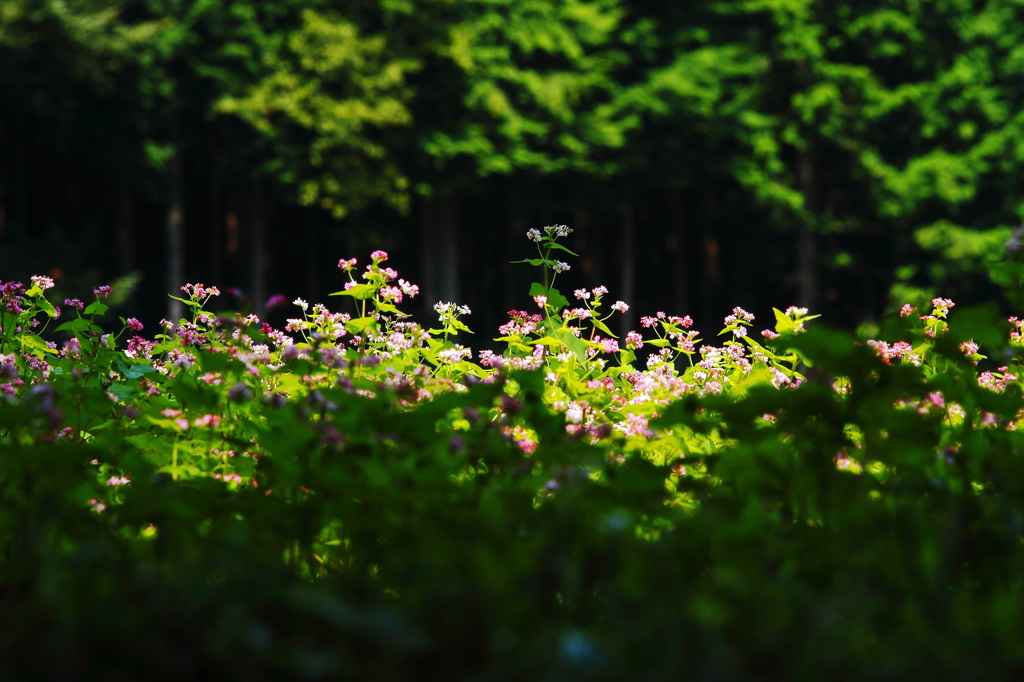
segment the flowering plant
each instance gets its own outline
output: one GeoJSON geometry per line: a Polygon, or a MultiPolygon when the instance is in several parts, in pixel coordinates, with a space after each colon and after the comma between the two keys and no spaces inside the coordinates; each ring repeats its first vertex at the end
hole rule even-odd
{"type": "Polygon", "coordinates": [[[148,339],[134,317],[108,326],[107,286],[88,304],[70,298],[64,312],[48,300],[49,278],[0,285],[0,631],[11,670],[23,676],[42,667],[65,676],[149,676],[155,660],[245,677],[342,675],[399,677],[413,665],[446,678],[519,669],[524,677],[679,676],[695,666],[718,678],[771,663],[799,678],[856,669],[873,678],[892,670],[927,669],[932,651],[996,678],[1024,664],[1016,647],[1024,624],[998,615],[1024,606],[1020,592],[1024,394],[1019,359],[1024,323],[983,308],[954,312],[954,302],[937,297],[928,315],[906,306],[870,339],[814,326],[806,308],[775,309],[775,327],[752,335],[754,315],[738,307],[725,317],[719,343],[704,343],[691,318],[654,311],[620,339],[607,324],[629,308],[602,286],[574,290],[572,303],[554,287],[568,228],[557,225],[528,235],[539,247],[543,278],[530,289],[535,309],[510,311],[492,349],[473,354],[459,342],[471,310],[454,302],[437,303],[438,324],[425,328],[399,307],[419,290],[386,265],[388,254],[377,250],[357,279],[356,259],[339,262],[355,315],[297,299],[295,316],[280,330],[253,315],[210,311],[219,289],[190,283],[179,298],[191,312],[148,339]],[[78,652],[64,660],[42,655],[40,645],[78,652]],[[936,603],[944,617],[921,619],[936,603]],[[911,606],[893,612],[893,594],[911,606]]]}

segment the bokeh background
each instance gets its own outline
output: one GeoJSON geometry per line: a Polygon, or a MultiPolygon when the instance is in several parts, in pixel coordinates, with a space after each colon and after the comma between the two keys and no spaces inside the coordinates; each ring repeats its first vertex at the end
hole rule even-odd
{"type": "MultiPolygon", "coordinates": [[[[891,307],[941,294],[963,303],[999,299],[1006,244],[1024,214],[1024,3],[1007,0],[674,0],[0,0],[0,280],[56,275],[59,296],[85,296],[95,284],[114,283],[117,311],[153,324],[170,313],[167,295],[187,280],[239,289],[240,298],[224,297],[219,306],[261,308],[272,294],[329,302],[344,280],[335,263],[383,247],[402,276],[420,284],[424,295],[410,307],[424,319],[438,299],[470,305],[477,346],[485,345],[510,308],[527,308],[531,268],[510,262],[533,255],[525,230],[555,223],[575,228],[567,245],[581,255],[559,282],[561,290],[603,284],[633,306],[621,327],[657,310],[690,315],[711,334],[735,304],[771,319],[771,306],[807,305],[840,327],[870,325],[891,307]]],[[[292,312],[267,311],[272,320],[292,312]]]]}

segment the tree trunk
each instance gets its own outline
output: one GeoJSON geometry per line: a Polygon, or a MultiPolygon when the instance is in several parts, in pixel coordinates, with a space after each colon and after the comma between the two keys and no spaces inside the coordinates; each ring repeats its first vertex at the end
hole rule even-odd
{"type": "Polygon", "coordinates": [[[718,303],[720,283],[722,279],[720,261],[720,248],[715,231],[714,223],[717,207],[717,196],[713,187],[705,186],[703,190],[703,209],[700,214],[701,227],[705,264],[703,276],[701,280],[701,315],[700,324],[713,327],[718,303]]]}
{"type": "Polygon", "coordinates": [[[208,240],[211,265],[210,269],[212,284],[221,287],[225,286],[224,275],[224,237],[223,233],[224,221],[221,199],[221,180],[222,158],[215,124],[211,124],[208,128],[208,144],[210,164],[208,189],[209,193],[209,231],[208,240]]]}
{"type": "Polygon", "coordinates": [[[459,246],[457,216],[454,198],[449,196],[442,201],[438,224],[438,231],[439,287],[441,299],[447,302],[459,303],[460,296],[459,257],[459,246]]]}
{"type": "Polygon", "coordinates": [[[307,295],[311,301],[318,302],[320,297],[320,271],[322,256],[322,248],[319,235],[318,214],[313,210],[309,210],[307,215],[306,282],[307,295]]]}
{"type": "Polygon", "coordinates": [[[626,333],[635,327],[636,285],[636,219],[634,209],[631,203],[626,203],[622,208],[620,264],[620,294],[614,298],[624,300],[631,308],[625,313],[620,315],[620,336],[624,337],[626,333]]]}
{"type": "Polygon", "coordinates": [[[262,183],[260,177],[255,177],[252,182],[252,196],[251,203],[252,211],[251,226],[250,265],[250,294],[253,300],[253,310],[262,315],[267,296],[266,287],[267,252],[266,245],[266,206],[263,198],[262,183]]]}
{"type": "Polygon", "coordinates": [[[434,319],[433,307],[438,301],[439,293],[437,285],[437,254],[436,233],[434,221],[435,201],[431,197],[423,196],[419,198],[419,226],[421,269],[421,298],[424,314],[430,319],[434,319]]]}
{"type": "Polygon", "coordinates": [[[683,196],[681,191],[669,193],[666,201],[670,215],[670,230],[667,245],[670,252],[673,264],[672,273],[672,287],[674,314],[682,316],[688,314],[690,305],[688,283],[687,257],[688,253],[686,216],[683,196]]]}
{"type": "MultiPolygon", "coordinates": [[[[167,267],[167,280],[166,284],[169,294],[181,297],[181,286],[185,284],[184,263],[184,226],[182,184],[182,165],[180,151],[176,149],[169,163],[168,176],[168,200],[165,224],[166,229],[167,267]]],[[[168,319],[175,323],[184,316],[184,304],[171,298],[168,305],[168,319]]]]}
{"type": "Polygon", "coordinates": [[[820,300],[820,287],[818,267],[818,236],[811,223],[817,211],[816,161],[812,142],[808,141],[807,145],[801,153],[799,161],[799,171],[800,189],[805,199],[805,210],[810,217],[799,226],[797,250],[798,305],[807,308],[813,313],[819,310],[820,300]]]}
{"type": "Polygon", "coordinates": [[[121,275],[126,275],[134,272],[136,268],[135,251],[135,232],[134,228],[135,216],[135,205],[133,188],[128,178],[122,175],[119,186],[117,220],[115,230],[115,238],[118,263],[118,270],[121,275]]]}

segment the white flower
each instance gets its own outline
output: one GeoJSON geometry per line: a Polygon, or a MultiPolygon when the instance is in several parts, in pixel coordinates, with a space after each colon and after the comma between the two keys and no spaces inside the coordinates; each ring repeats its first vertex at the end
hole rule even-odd
{"type": "Polygon", "coordinates": [[[304,299],[298,298],[293,302],[293,304],[302,308],[305,312],[308,308],[308,304],[304,299]]]}
{"type": "Polygon", "coordinates": [[[570,266],[566,263],[561,261],[556,261],[552,268],[556,274],[558,274],[570,270],[570,266]]]}
{"type": "Polygon", "coordinates": [[[610,307],[612,310],[617,312],[624,313],[629,310],[629,305],[622,301],[618,301],[610,307]]]}
{"type": "Polygon", "coordinates": [[[535,228],[531,228],[533,229],[528,230],[527,235],[529,239],[535,242],[539,242],[543,239],[540,231],[535,228]]]}

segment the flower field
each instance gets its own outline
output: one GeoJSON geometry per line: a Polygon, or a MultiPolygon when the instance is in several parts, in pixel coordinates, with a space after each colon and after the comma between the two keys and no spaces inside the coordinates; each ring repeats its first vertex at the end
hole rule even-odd
{"type": "Polygon", "coordinates": [[[349,281],[337,297],[353,314],[297,299],[284,330],[249,314],[215,311],[219,289],[191,283],[180,293],[191,314],[148,335],[134,317],[110,324],[106,286],[90,301],[48,301],[49,278],[0,285],[0,668],[8,679],[473,679],[807,679],[1008,678],[1024,669],[1024,430],[1020,359],[1024,321],[936,297],[931,311],[905,307],[869,339],[815,326],[805,308],[780,309],[765,330],[741,307],[728,314],[719,335],[706,339],[688,317],[644,310],[640,328],[617,338],[611,321],[629,308],[602,286],[563,295],[555,286],[573,254],[561,244],[568,227],[529,230],[538,255],[522,262],[539,270],[528,310],[510,310],[490,352],[465,348],[473,312],[455,302],[439,302],[430,326],[401,312],[419,289],[390,268],[384,251],[338,263],[349,281]]]}

